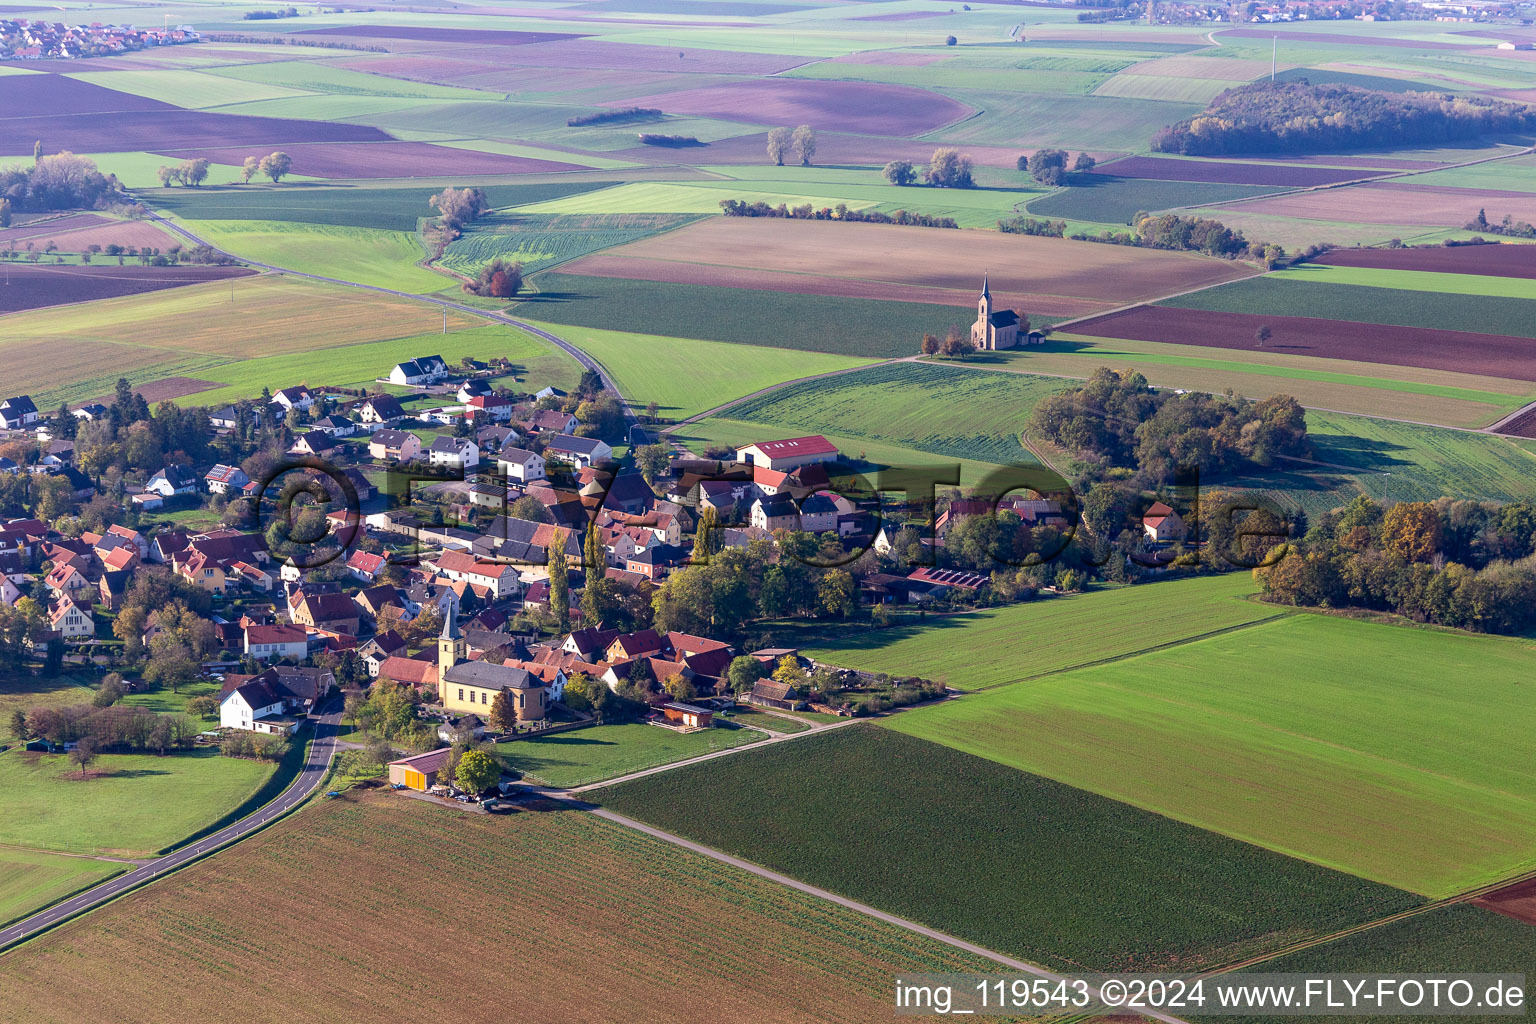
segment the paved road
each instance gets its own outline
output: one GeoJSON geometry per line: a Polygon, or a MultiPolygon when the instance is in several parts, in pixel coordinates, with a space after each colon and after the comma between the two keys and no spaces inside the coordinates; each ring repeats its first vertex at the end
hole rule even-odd
{"type": "Polygon", "coordinates": [[[549,342],[567,353],[582,366],[598,373],[605,387],[621,401],[629,420],[635,420],[634,413],[606,369],[593,358],[561,337],[519,319],[494,311],[490,311],[430,294],[419,294],[298,271],[253,260],[215,246],[169,218],[150,209],[147,217],[196,245],[203,246],[255,268],[344,287],[354,288],[421,302],[481,317],[517,328],[549,342]]]}
{"type": "Polygon", "coordinates": [[[163,856],[142,862],[141,866],[0,930],[0,951],[30,938],[68,919],[95,907],[259,829],[291,810],[310,796],[323,780],[337,746],[336,735],[342,709],[339,702],[320,715],[311,717],[315,732],[306,763],[283,793],[254,812],[222,830],[163,856]]]}

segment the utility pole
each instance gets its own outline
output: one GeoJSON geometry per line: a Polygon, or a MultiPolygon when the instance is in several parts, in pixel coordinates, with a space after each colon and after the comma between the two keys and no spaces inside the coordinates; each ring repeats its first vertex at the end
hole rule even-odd
{"type": "Polygon", "coordinates": [[[448,332],[448,319],[447,306],[442,306],[443,322],[442,332],[445,336],[448,332]]]}
{"type": "Polygon", "coordinates": [[[1271,82],[1275,81],[1276,77],[1278,35],[1272,38],[1272,63],[1271,82]]]}

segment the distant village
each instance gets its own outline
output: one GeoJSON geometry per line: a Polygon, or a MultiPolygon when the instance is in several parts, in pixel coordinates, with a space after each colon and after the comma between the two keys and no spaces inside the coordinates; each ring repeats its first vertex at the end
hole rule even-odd
{"type": "Polygon", "coordinates": [[[12,60],[79,59],[125,53],[157,46],[185,44],[199,41],[200,35],[189,24],[171,28],[140,28],[130,25],[112,25],[95,22],[85,25],[74,25],[21,18],[15,19],[0,18],[0,59],[12,60]]]}

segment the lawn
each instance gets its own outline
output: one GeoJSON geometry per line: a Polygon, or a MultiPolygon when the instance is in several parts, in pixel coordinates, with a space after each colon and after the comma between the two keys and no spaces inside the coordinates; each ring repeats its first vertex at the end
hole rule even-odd
{"type": "Polygon", "coordinates": [[[1268,275],[1239,281],[1164,301],[1158,305],[1195,309],[1314,318],[1505,335],[1536,339],[1536,299],[1439,292],[1348,284],[1276,279],[1268,275]]]}
{"type": "Polygon", "coordinates": [[[799,639],[807,656],[841,666],[896,675],[917,675],[937,679],[963,691],[983,689],[1035,678],[1077,666],[1097,664],[1247,624],[1278,614],[1280,610],[1244,598],[1256,589],[1246,573],[1237,573],[1098,590],[945,617],[932,616],[877,631],[864,625],[799,639]]]}
{"type": "Polygon", "coordinates": [[[38,707],[57,707],[90,702],[95,692],[87,683],[67,677],[38,677],[17,673],[0,678],[0,725],[8,742],[12,739],[9,733],[10,718],[15,710],[26,712],[38,707]]]}
{"type": "Polygon", "coordinates": [[[1136,151],[1143,149],[1155,128],[1201,112],[1204,103],[1178,103],[1143,99],[1051,93],[1010,93],[991,90],[950,89],[947,94],[981,111],[977,115],[929,133],[925,138],[941,143],[1012,146],[1028,150],[1044,144],[1074,149],[1136,151]]]}
{"type": "Polygon", "coordinates": [[[807,376],[863,365],[868,359],[840,355],[752,346],[533,322],[562,337],[603,364],[614,377],[625,397],[641,408],[654,400],[665,418],[681,419],[710,409],[731,400],[796,377],[807,376]],[[687,367],[687,373],[678,372],[679,367],[687,367]]]}
{"type": "Polygon", "coordinates": [[[642,723],[587,727],[569,732],[496,744],[495,750],[507,765],[546,785],[564,788],[585,785],[663,764],[759,741],[764,735],[751,729],[717,728],[688,734],[642,723]]]}
{"type": "Polygon", "coordinates": [[[567,325],[612,330],[641,330],[653,334],[874,358],[899,357],[915,353],[925,331],[942,335],[953,325],[968,323],[972,316],[965,310],[938,304],[848,298],[702,285],[668,283],[545,272],[534,278],[538,292],[515,307],[520,316],[567,325]]]}
{"type": "Polygon", "coordinates": [[[893,717],[892,728],[1103,794],[1185,822],[1427,896],[1440,897],[1536,867],[1536,776],[1526,742],[1536,723],[1536,698],[1528,685],[1536,666],[1536,647],[1527,642],[1299,614],[1131,658],[1055,675],[893,717]]]}
{"type": "MultiPolygon", "coordinates": [[[[991,962],[575,810],[522,811],[506,816],[473,815],[387,794],[354,791],[292,815],[263,833],[178,873],[176,885],[152,885],[6,955],[6,1013],[20,1018],[135,1022],[228,1019],[231,1007],[275,1006],[270,977],[304,977],[305,1001],[319,1016],[371,1024],[416,1020],[445,993],[479,990],[487,983],[486,964],[504,963],[512,950],[539,950],[494,976],[495,999],[459,1013],[464,1021],[539,1020],[660,1022],[682,1020],[860,1024],[889,1014],[891,977],[909,971],[974,972],[994,966],[991,962]],[[209,969],[225,972],[217,985],[186,983],[209,969]],[[468,907],[500,907],[506,912],[466,913],[468,907]],[[346,941],[336,941],[334,922],[344,922],[346,941]]],[[[251,1013],[256,1020],[292,1010],[251,1013]]]]}
{"type": "Polygon", "coordinates": [[[141,857],[175,844],[235,808],[257,791],[274,772],[271,763],[223,757],[212,749],[166,756],[113,754],[103,755],[91,768],[91,777],[81,779],[66,755],[44,755],[12,750],[0,756],[0,843],[77,852],[102,852],[141,857]]]}
{"type": "Polygon", "coordinates": [[[812,727],[811,723],[779,714],[775,714],[743,706],[738,706],[718,716],[725,720],[735,722],[743,725],[767,729],[777,732],[791,734],[807,731],[812,727]]]}
{"type": "Polygon", "coordinates": [[[228,221],[196,220],[184,222],[186,228],[216,247],[243,258],[291,270],[407,292],[431,293],[455,286],[454,279],[418,265],[427,256],[415,234],[409,232],[280,221],[228,221]]]}
{"type": "Polygon", "coordinates": [[[0,847],[0,927],[107,879],[127,869],[126,865],[100,860],[0,847]]]}
{"type": "MultiPolygon", "coordinates": [[[[523,330],[502,324],[486,324],[444,335],[438,332],[303,353],[263,356],[222,365],[208,372],[224,386],[189,396],[183,403],[213,406],[260,394],[261,389],[301,380],[312,386],[327,385],[371,387],[377,378],[387,376],[393,364],[428,352],[441,355],[451,364],[468,355],[482,360],[499,355],[512,361],[517,384],[535,392],[547,384],[570,391],[580,376],[580,366],[566,354],[523,330]]],[[[451,326],[460,314],[451,314],[451,326]]],[[[485,323],[466,316],[473,323],[485,323]]]]}
{"type": "Polygon", "coordinates": [[[1253,847],[1139,809],[877,726],[857,725],[774,745],[714,763],[677,769],[601,790],[591,797],[604,807],[997,950],[1049,966],[1078,970],[1141,971],[1205,968],[1414,905],[1415,896],[1253,847]]]}
{"type": "MultiPolygon", "coordinates": [[[[302,187],[290,184],[270,185],[255,183],[234,188],[169,189],[152,192],[146,197],[151,205],[192,221],[273,220],[407,232],[415,231],[419,219],[435,215],[427,200],[453,181],[409,187],[332,186],[328,187],[302,187]]],[[[569,182],[481,186],[495,209],[539,202],[607,186],[610,182],[573,181],[569,182]]]]}

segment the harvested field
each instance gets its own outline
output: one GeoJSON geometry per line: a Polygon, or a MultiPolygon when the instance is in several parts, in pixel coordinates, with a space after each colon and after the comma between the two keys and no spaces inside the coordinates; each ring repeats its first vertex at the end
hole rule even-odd
{"type": "MultiPolygon", "coordinates": [[[[661,71],[716,74],[771,75],[805,63],[808,58],[791,55],[705,49],[612,42],[602,40],[569,38],[519,50],[511,56],[517,65],[527,67],[560,67],[589,70],[661,71]]],[[[467,49],[452,52],[454,59],[506,62],[510,55],[488,49],[482,50],[467,49]]]]}
{"type": "Polygon", "coordinates": [[[904,21],[946,16],[948,12],[932,11],[904,11],[891,13],[850,18],[849,21],[868,22],[881,22],[904,21]]]}
{"type": "Polygon", "coordinates": [[[1182,208],[1270,194],[1280,189],[1276,186],[1243,185],[1211,182],[1125,178],[1105,174],[1089,176],[1073,187],[1065,188],[1029,202],[1026,207],[1027,212],[1036,216],[1128,225],[1137,212],[1182,208]]]}
{"type": "MultiPolygon", "coordinates": [[[[221,386],[219,382],[183,376],[174,376],[134,385],[134,391],[140,394],[152,406],[163,401],[169,401],[199,393],[221,386]]],[[[108,404],[113,400],[113,395],[97,396],[97,400],[108,404]]]]}
{"type": "Polygon", "coordinates": [[[1277,36],[1289,41],[1333,44],[1341,46],[1382,47],[1407,48],[1425,50],[1450,50],[1467,52],[1469,47],[1459,44],[1427,41],[1394,37],[1382,35],[1358,36],[1319,32],[1293,31],[1276,31],[1269,28],[1239,28],[1220,29],[1221,37],[1262,39],[1267,41],[1277,36]]]}
{"type": "Polygon", "coordinates": [[[950,58],[935,54],[889,51],[874,50],[859,52],[831,58],[826,63],[841,63],[846,64],[920,67],[943,61],[950,58]]]}
{"type": "Polygon", "coordinates": [[[456,1018],[470,1024],[506,1021],[761,1021],[765,1024],[868,1022],[888,1013],[890,978],[904,971],[981,971],[991,963],[578,811],[526,809],[508,816],[473,815],[374,791],[354,790],[342,798],[315,804],[209,861],[190,866],[173,885],[153,885],[6,956],[8,1012],[38,1019],[111,1020],[124,1024],[224,1018],[235,1004],[255,1023],[295,1019],[292,1006],[275,997],[271,979],[304,979],[305,1002],[322,1017],[371,1024],[396,1024],[452,1002],[456,1018]],[[539,951],[494,974],[495,999],[464,1000],[452,994],[483,987],[488,964],[504,964],[511,950],[539,951]],[[399,868],[428,850],[441,869],[416,873],[402,886],[399,868]],[[188,985],[212,954],[222,963],[218,985],[188,985]],[[465,916],[467,905],[515,908],[515,912],[465,916]],[[347,922],[341,943],[320,921],[347,922]],[[182,937],[167,945],[166,928],[182,937]]]}
{"type": "Polygon", "coordinates": [[[1465,189],[1383,182],[1314,192],[1264,198],[1232,205],[1236,211],[1310,219],[1372,224],[1403,224],[1458,228],[1474,218],[1480,208],[1485,208],[1490,221],[1497,221],[1508,213],[1518,220],[1536,221],[1536,194],[1481,189],[1465,189]]]}
{"type": "Polygon", "coordinates": [[[627,260],[640,260],[642,273],[654,275],[664,263],[676,267],[675,276],[661,279],[691,282],[719,274],[722,267],[746,273],[745,280],[765,281],[764,272],[779,278],[778,289],[813,294],[878,294],[888,286],[942,290],[974,298],[985,271],[1000,307],[1040,313],[1050,304],[1073,300],[1057,308],[1080,310],[1086,304],[1124,303],[1237,279],[1252,273],[1248,268],[1225,261],[1184,254],[1038,237],[885,225],[775,219],[714,218],[604,253],[604,266],[619,266],[627,260]],[[823,291],[826,281],[839,281],[842,291],[823,291]]]}
{"type": "Polygon", "coordinates": [[[591,795],[606,807],[986,946],[1050,966],[1081,970],[1196,970],[1420,903],[1409,894],[1241,843],[1115,801],[870,724],[860,724],[617,785],[591,795]],[[955,860],[957,845],[964,850],[961,869],[936,870],[931,865],[955,860]]]}
{"type": "Polygon", "coordinates": [[[253,271],[236,267],[202,267],[84,266],[7,263],[0,266],[0,314],[130,295],[251,275],[253,271]]]}
{"type": "Polygon", "coordinates": [[[513,46],[580,38],[577,34],[565,33],[494,30],[474,30],[412,26],[378,25],[352,25],[308,30],[297,34],[304,37],[319,36],[340,36],[410,40],[481,45],[513,46]]]}
{"type": "Polygon", "coordinates": [[[1121,178],[1284,186],[1302,188],[1367,177],[1375,177],[1388,172],[1365,172],[1317,167],[1292,167],[1213,160],[1173,159],[1145,156],[1133,156],[1097,166],[1093,173],[1117,176],[1121,178]]]}
{"type": "MultiPolygon", "coordinates": [[[[178,109],[171,104],[56,74],[7,76],[5,85],[6,115],[0,117],[0,122],[33,119],[25,115],[17,116],[18,112],[48,110],[51,117],[85,114],[116,114],[133,112],[162,111],[169,112],[178,109]]],[[[57,149],[50,141],[49,152],[57,149]]]]}
{"type": "Polygon", "coordinates": [[[1299,317],[1220,312],[1160,306],[1144,306],[1072,325],[1072,332],[1091,336],[1146,341],[1170,341],[1183,345],[1238,350],[1258,350],[1253,336],[1260,326],[1268,325],[1274,334],[1263,350],[1299,355],[1445,370],[1521,380],[1536,380],[1536,343],[1526,339],[1497,335],[1299,317]]]}
{"type": "Polygon", "coordinates": [[[1536,279],[1536,245],[1504,244],[1446,247],[1442,246],[1390,249],[1341,248],[1325,253],[1311,261],[1322,265],[1536,279]]]}
{"type": "Polygon", "coordinates": [[[1530,409],[1505,423],[1498,429],[1498,433],[1507,435],[1530,438],[1536,438],[1536,409],[1530,409]]]}
{"type": "Polygon", "coordinates": [[[129,247],[164,247],[181,241],[151,222],[138,220],[119,220],[92,214],[80,214],[17,226],[0,231],[0,248],[26,249],[29,242],[38,250],[44,250],[51,243],[64,252],[87,252],[92,245],[104,247],[114,244],[129,247]]]}
{"type": "Polygon", "coordinates": [[[1262,62],[1241,58],[1194,56],[1167,56],[1138,63],[1127,69],[1126,73],[1141,76],[1174,77],[1231,81],[1243,81],[1252,79],[1269,70],[1262,62]]]}
{"type": "Polygon", "coordinates": [[[1532,878],[1508,886],[1473,901],[1477,905],[1530,925],[1536,925],[1536,878],[1532,878]]]}
{"type": "MultiPolygon", "coordinates": [[[[823,165],[881,165],[893,159],[907,159],[918,165],[927,164],[935,144],[898,138],[817,131],[817,162],[823,165]]],[[[767,133],[758,132],[712,141],[707,152],[710,164],[763,164],[767,133]]],[[[967,145],[963,150],[979,166],[1013,169],[1019,153],[1015,148],[967,145]]],[[[672,162],[675,158],[647,146],[611,151],[611,157],[652,162],[672,162]]]]}
{"type": "MultiPolygon", "coordinates": [[[[438,177],[447,175],[546,173],[581,169],[581,165],[438,146],[426,143],[389,141],[372,143],[328,143],[292,145],[284,149],[292,157],[294,173],[313,177],[359,179],[378,178],[438,177]]],[[[165,154],[180,160],[202,157],[217,163],[239,165],[249,153],[247,148],[217,149],[172,149],[165,154]]]]}
{"type": "Polygon", "coordinates": [[[907,86],[874,83],[777,78],[757,80],[659,94],[606,104],[612,106],[632,105],[658,107],[670,114],[684,114],[765,125],[808,124],[820,131],[840,131],[910,137],[930,132],[973,113],[972,109],[946,96],[907,86]]]}
{"type": "Polygon", "coordinates": [[[44,138],[50,151],[69,150],[79,153],[126,151],[156,152],[181,147],[187,148],[241,146],[274,148],[305,142],[360,142],[393,141],[381,130],[370,126],[297,119],[221,114],[168,108],[161,110],[134,110],[104,118],[98,113],[0,118],[0,154],[30,154],[37,139],[44,138]]]}

